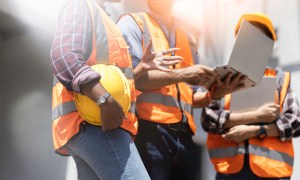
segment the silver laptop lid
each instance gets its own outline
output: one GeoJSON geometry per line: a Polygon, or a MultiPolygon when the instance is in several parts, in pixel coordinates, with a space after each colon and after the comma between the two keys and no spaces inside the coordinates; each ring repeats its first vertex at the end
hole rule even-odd
{"type": "Polygon", "coordinates": [[[267,64],[270,56],[272,52],[274,44],[274,41],[268,37],[246,20],[243,20],[241,26],[237,35],[235,43],[228,63],[228,66],[244,74],[248,75],[249,79],[250,79],[257,84],[259,84],[262,78],[267,64]]]}

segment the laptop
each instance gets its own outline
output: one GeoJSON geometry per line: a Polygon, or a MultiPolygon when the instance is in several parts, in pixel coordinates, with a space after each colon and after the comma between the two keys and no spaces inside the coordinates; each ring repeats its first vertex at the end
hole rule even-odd
{"type": "Polygon", "coordinates": [[[233,112],[244,112],[254,110],[267,103],[270,103],[275,102],[275,91],[277,86],[276,85],[276,77],[263,77],[263,78],[260,84],[252,88],[247,89],[243,91],[241,91],[235,92],[231,94],[230,109],[233,112]]]}
{"type": "MultiPolygon", "coordinates": [[[[241,72],[249,77],[244,81],[245,85],[244,89],[255,86],[260,83],[270,56],[272,52],[274,44],[274,41],[268,37],[253,25],[247,21],[243,20],[235,41],[235,43],[229,60],[226,65],[219,66],[215,68],[221,79],[223,80],[229,72],[232,72],[234,76],[237,72],[241,72]]],[[[214,82],[210,82],[207,87],[211,87],[214,82]]]]}

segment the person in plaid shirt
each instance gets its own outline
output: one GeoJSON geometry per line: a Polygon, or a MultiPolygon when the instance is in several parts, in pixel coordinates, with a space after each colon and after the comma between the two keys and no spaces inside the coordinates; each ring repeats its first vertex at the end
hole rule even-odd
{"type": "MultiPolygon", "coordinates": [[[[130,57],[126,55],[127,45],[121,47],[122,35],[115,24],[112,22],[104,11],[105,9],[101,0],[65,0],[59,16],[58,24],[51,49],[51,56],[52,70],[54,75],[53,98],[53,139],[56,152],[62,155],[71,155],[76,162],[79,179],[87,180],[92,179],[107,179],[111,180],[116,179],[150,179],[146,171],[132,139],[131,133],[119,127],[126,118],[122,108],[112,96],[108,96],[105,103],[100,104],[102,127],[89,124],[80,117],[74,102],[73,92],[82,93],[97,103],[102,96],[108,93],[99,81],[100,75],[89,67],[87,61],[91,59],[102,60],[110,60],[108,44],[119,50],[122,48],[122,60],[131,61],[130,57]],[[120,35],[118,41],[109,41],[107,36],[110,32],[117,36],[118,31],[120,35]],[[107,25],[112,29],[106,30],[107,25]],[[91,52],[97,51],[96,55],[91,52]],[[116,44],[109,44],[111,42],[116,44]]],[[[137,78],[148,70],[157,69],[163,71],[171,71],[163,67],[166,65],[172,65],[181,62],[182,58],[178,56],[169,57],[165,55],[178,50],[177,48],[169,49],[159,52],[151,53],[151,42],[150,42],[141,62],[134,71],[130,67],[126,68],[137,78]]],[[[118,2],[121,0],[103,0],[103,1],[118,2]]],[[[131,124],[134,130],[134,118],[131,124]]]]}
{"type": "MultiPolygon", "coordinates": [[[[292,91],[290,87],[290,78],[289,73],[285,73],[279,70],[274,70],[266,69],[265,73],[274,71],[277,78],[277,86],[279,99],[279,103],[269,103],[264,105],[253,111],[243,112],[231,112],[227,105],[226,99],[223,108],[220,100],[215,100],[207,107],[203,109],[201,121],[203,129],[209,133],[207,143],[209,153],[211,160],[214,165],[217,172],[216,179],[221,180],[237,179],[242,180],[253,179],[258,180],[263,179],[286,180],[290,179],[293,167],[293,153],[292,138],[300,136],[300,107],[296,95],[292,91]],[[243,153],[243,160],[239,159],[243,153]],[[237,166],[240,162],[242,166],[237,166]]],[[[270,38],[276,41],[276,36],[271,22],[267,16],[260,14],[246,14],[240,18],[247,20],[270,38]],[[262,23],[263,22],[269,22],[269,27],[262,23]]],[[[239,26],[238,24],[236,34],[239,26]]]]}

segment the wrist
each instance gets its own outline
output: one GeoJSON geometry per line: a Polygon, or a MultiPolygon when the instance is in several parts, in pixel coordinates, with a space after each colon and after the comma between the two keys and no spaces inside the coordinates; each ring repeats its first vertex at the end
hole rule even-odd
{"type": "Polygon", "coordinates": [[[179,68],[181,69],[176,69],[173,71],[174,75],[174,79],[175,78],[177,82],[186,82],[187,80],[186,73],[186,69],[184,68],[179,68]]]}
{"type": "Polygon", "coordinates": [[[249,138],[256,137],[257,137],[257,134],[260,129],[260,126],[258,125],[250,125],[249,128],[250,128],[249,133],[249,138]]]}
{"type": "Polygon", "coordinates": [[[254,124],[260,123],[260,121],[259,114],[255,111],[250,111],[248,112],[247,113],[247,119],[251,120],[249,122],[249,123],[254,124]]]}
{"type": "Polygon", "coordinates": [[[209,105],[210,104],[212,103],[212,99],[211,95],[209,91],[207,91],[205,95],[205,98],[209,105]]]}

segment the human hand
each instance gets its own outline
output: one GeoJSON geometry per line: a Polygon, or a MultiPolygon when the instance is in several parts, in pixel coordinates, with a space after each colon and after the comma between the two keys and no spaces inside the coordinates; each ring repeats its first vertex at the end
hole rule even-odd
{"type": "Polygon", "coordinates": [[[190,66],[184,69],[184,70],[182,73],[183,78],[182,76],[183,81],[191,85],[197,85],[204,86],[213,79],[216,78],[216,73],[212,68],[205,66],[197,64],[197,65],[190,66]]]}
{"type": "Polygon", "coordinates": [[[107,131],[111,130],[116,129],[121,125],[124,119],[126,119],[126,117],[120,104],[111,96],[110,96],[105,103],[100,105],[101,112],[100,117],[101,115],[102,129],[103,131],[107,131]]]}
{"type": "Polygon", "coordinates": [[[279,118],[280,112],[280,108],[278,104],[274,103],[269,103],[260,107],[255,111],[257,118],[259,122],[268,123],[270,123],[274,121],[278,116],[279,118]]]}
{"type": "Polygon", "coordinates": [[[259,126],[251,125],[238,125],[229,129],[229,131],[227,133],[222,135],[222,136],[225,140],[234,142],[239,143],[240,143],[252,137],[254,137],[256,136],[256,132],[259,130],[259,126]]]}
{"type": "Polygon", "coordinates": [[[238,73],[235,75],[233,77],[231,72],[227,74],[224,81],[221,81],[219,75],[217,78],[216,82],[212,87],[210,91],[211,97],[214,99],[219,99],[223,98],[226,94],[229,94],[240,89],[244,87],[243,81],[247,78],[247,76],[242,74],[243,73],[238,73]]]}
{"type": "Polygon", "coordinates": [[[148,45],[145,53],[143,57],[141,62],[142,64],[142,69],[145,70],[160,70],[166,72],[173,71],[163,66],[167,66],[174,65],[179,63],[184,59],[180,56],[166,56],[167,54],[178,51],[180,49],[178,48],[173,48],[162,51],[156,52],[151,52],[152,46],[152,41],[150,41],[148,45]]]}

